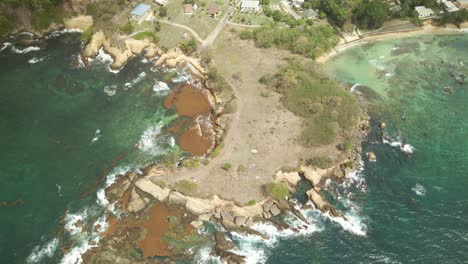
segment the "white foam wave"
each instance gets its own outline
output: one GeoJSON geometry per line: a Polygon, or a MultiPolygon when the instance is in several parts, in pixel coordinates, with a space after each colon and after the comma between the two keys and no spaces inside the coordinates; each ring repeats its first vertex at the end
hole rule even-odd
{"type": "Polygon", "coordinates": [[[7,42],[3,43],[3,45],[1,49],[0,47],[0,52],[4,51],[4,50],[12,45],[11,43],[7,42]]]}
{"type": "Polygon", "coordinates": [[[16,47],[12,46],[11,47],[12,52],[19,54],[25,54],[31,52],[40,50],[40,48],[38,47],[33,46],[22,49],[17,49],[16,47]]]}
{"type": "Polygon", "coordinates": [[[44,60],[46,58],[44,57],[40,58],[34,57],[29,60],[27,61],[31,64],[35,64],[44,60]]]}
{"type": "Polygon", "coordinates": [[[189,83],[191,80],[192,75],[188,74],[186,70],[182,70],[184,71],[180,71],[177,76],[171,79],[172,82],[175,83],[189,83]]]}
{"type": "Polygon", "coordinates": [[[196,263],[201,264],[205,264],[209,263],[214,264],[221,264],[223,263],[219,257],[211,255],[211,248],[207,247],[200,249],[199,251],[196,255],[195,257],[196,263]]]}
{"type": "Polygon", "coordinates": [[[359,216],[352,213],[347,213],[342,217],[333,217],[326,213],[325,215],[331,220],[339,224],[345,230],[359,236],[366,236],[367,231],[367,227],[359,216]]]}
{"type": "Polygon", "coordinates": [[[46,39],[55,38],[61,35],[68,33],[80,33],[84,32],[80,29],[62,29],[64,30],[60,30],[54,31],[49,34],[45,37],[46,39]]]}
{"type": "Polygon", "coordinates": [[[169,94],[170,89],[168,85],[164,82],[160,81],[156,81],[156,82],[153,86],[153,91],[156,92],[157,95],[162,96],[167,96],[165,95],[169,94]]]}
{"type": "Polygon", "coordinates": [[[404,143],[400,140],[402,139],[393,140],[388,137],[384,137],[383,136],[382,141],[384,144],[387,144],[393,147],[399,147],[401,151],[407,154],[413,154],[415,150],[415,149],[412,145],[408,144],[402,144],[404,143]]]}
{"type": "Polygon", "coordinates": [[[412,188],[413,191],[419,196],[425,196],[426,194],[426,189],[422,185],[418,183],[419,184],[417,184],[413,187],[412,188]]]}
{"type": "Polygon", "coordinates": [[[140,73],[139,73],[137,77],[131,81],[124,84],[124,90],[128,90],[126,89],[131,88],[135,85],[143,80],[146,76],[146,72],[142,72],[140,73]]]}
{"type": "Polygon", "coordinates": [[[52,258],[55,253],[58,247],[59,241],[57,238],[53,239],[42,246],[37,246],[33,249],[31,253],[27,258],[27,263],[37,263],[41,262],[44,258],[52,258]]]}
{"type": "Polygon", "coordinates": [[[138,148],[143,151],[154,156],[160,155],[164,153],[166,147],[170,147],[174,144],[172,136],[166,135],[162,136],[160,135],[162,128],[164,124],[160,121],[159,123],[150,127],[144,131],[137,145],[138,148]]]}
{"type": "Polygon", "coordinates": [[[112,96],[116,94],[117,90],[117,85],[109,85],[111,86],[106,86],[104,87],[104,91],[108,96],[112,96]]]}

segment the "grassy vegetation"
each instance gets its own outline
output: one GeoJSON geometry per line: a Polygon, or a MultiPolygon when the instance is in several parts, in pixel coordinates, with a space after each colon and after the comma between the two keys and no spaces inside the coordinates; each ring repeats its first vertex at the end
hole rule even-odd
{"type": "Polygon", "coordinates": [[[190,55],[194,53],[196,51],[198,46],[197,42],[194,37],[191,37],[190,39],[180,43],[179,46],[179,47],[185,54],[190,55]]]}
{"type": "Polygon", "coordinates": [[[267,194],[275,199],[280,200],[285,198],[289,195],[289,191],[287,187],[284,183],[271,182],[271,183],[266,184],[265,189],[265,190],[267,194]]]}
{"type": "Polygon", "coordinates": [[[256,200],[249,200],[247,204],[249,206],[257,205],[255,204],[257,203],[256,200]]]}
{"type": "Polygon", "coordinates": [[[142,40],[147,39],[152,41],[156,43],[159,42],[159,38],[155,32],[149,31],[146,31],[138,33],[131,38],[133,38],[137,40],[142,40]]]}
{"type": "Polygon", "coordinates": [[[317,156],[319,157],[314,157],[306,160],[306,165],[310,166],[314,166],[319,168],[321,169],[325,169],[330,167],[335,163],[329,157],[321,156],[317,156]]]}
{"type": "Polygon", "coordinates": [[[220,153],[220,152],[224,145],[222,142],[221,144],[217,145],[214,150],[213,150],[211,154],[211,158],[216,158],[220,153]]]}
{"type": "Polygon", "coordinates": [[[83,32],[81,36],[82,41],[85,43],[87,43],[91,38],[93,34],[94,30],[94,28],[92,27],[90,27],[84,31],[83,32]]]}
{"type": "Polygon", "coordinates": [[[232,168],[232,164],[228,162],[227,162],[223,165],[223,169],[227,171],[230,171],[232,168]]]}
{"type": "Polygon", "coordinates": [[[304,65],[292,62],[291,64],[282,69],[276,74],[270,78],[262,78],[260,81],[272,87],[282,95],[281,100],[287,109],[299,116],[305,118],[304,125],[304,129],[301,133],[299,140],[303,145],[308,147],[333,143],[337,138],[340,135],[346,138],[357,122],[360,114],[360,108],[355,97],[345,90],[335,81],[328,78],[324,75],[314,69],[314,65],[304,65]]]}
{"type": "Polygon", "coordinates": [[[199,167],[201,163],[200,164],[200,159],[196,157],[192,158],[184,159],[182,162],[182,166],[187,167],[185,168],[190,168],[192,169],[197,168],[199,167]]]}
{"type": "Polygon", "coordinates": [[[328,51],[336,45],[338,44],[339,40],[337,33],[329,26],[323,25],[315,27],[309,27],[309,26],[289,28],[276,26],[277,25],[266,25],[254,30],[250,35],[247,31],[242,31],[241,38],[246,39],[250,37],[254,39],[257,47],[264,48],[276,47],[289,50],[294,53],[300,54],[311,58],[315,58],[328,51]]]}
{"type": "Polygon", "coordinates": [[[168,244],[171,249],[171,255],[182,256],[188,251],[191,250],[196,251],[210,243],[210,237],[200,234],[193,229],[188,227],[187,223],[184,223],[182,217],[171,216],[168,220],[169,226],[168,231],[163,235],[162,240],[168,244]]]}
{"type": "Polygon", "coordinates": [[[35,12],[32,19],[33,23],[37,29],[46,29],[53,23],[61,23],[63,22],[63,18],[59,9],[55,7],[51,7],[47,6],[49,7],[44,8],[39,11],[35,12]]]}
{"type": "Polygon", "coordinates": [[[190,181],[184,180],[182,180],[177,182],[173,185],[173,189],[183,194],[191,196],[198,194],[198,185],[195,183],[190,181]]]}

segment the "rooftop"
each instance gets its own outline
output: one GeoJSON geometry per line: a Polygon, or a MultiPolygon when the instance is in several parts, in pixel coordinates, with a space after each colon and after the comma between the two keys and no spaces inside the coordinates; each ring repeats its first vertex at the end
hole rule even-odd
{"type": "Polygon", "coordinates": [[[420,15],[430,15],[434,13],[432,9],[428,8],[427,8],[424,6],[416,6],[415,9],[418,13],[420,15]]]}
{"type": "Polygon", "coordinates": [[[255,0],[244,0],[243,2],[242,0],[241,7],[244,8],[255,8],[259,7],[260,3],[259,1],[255,0]]]}
{"type": "Polygon", "coordinates": [[[143,16],[151,7],[149,5],[145,4],[142,4],[142,3],[138,5],[131,13],[131,15],[139,16],[143,16]]]}
{"type": "Polygon", "coordinates": [[[208,7],[208,13],[211,14],[216,14],[220,13],[221,10],[219,6],[215,5],[212,5],[208,7]]]}
{"type": "Polygon", "coordinates": [[[317,11],[316,11],[312,9],[307,9],[302,12],[305,17],[308,18],[313,18],[318,16],[318,15],[317,11]]]}

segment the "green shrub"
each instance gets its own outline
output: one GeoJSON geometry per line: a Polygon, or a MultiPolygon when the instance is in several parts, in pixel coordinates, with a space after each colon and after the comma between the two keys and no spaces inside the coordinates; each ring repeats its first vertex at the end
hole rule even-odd
{"type": "Polygon", "coordinates": [[[167,8],[163,6],[161,8],[160,6],[159,12],[159,16],[162,17],[166,17],[167,15],[167,8]]]}
{"type": "Polygon", "coordinates": [[[128,22],[124,25],[120,27],[120,31],[123,33],[127,34],[131,34],[134,30],[134,27],[130,21],[128,22]]]}
{"type": "Polygon", "coordinates": [[[303,65],[294,62],[282,69],[270,79],[269,84],[273,86],[278,93],[282,94],[281,100],[285,107],[295,114],[305,119],[299,140],[303,145],[307,147],[333,143],[341,132],[350,131],[357,122],[360,112],[360,108],[355,97],[351,94],[343,89],[336,81],[330,79],[323,74],[315,70],[313,64],[303,65]]]}
{"type": "Polygon", "coordinates": [[[190,55],[196,51],[198,46],[198,45],[194,37],[192,37],[192,38],[179,44],[179,48],[186,54],[190,55]]]}
{"type": "Polygon", "coordinates": [[[52,23],[62,23],[63,19],[61,15],[60,16],[61,12],[56,8],[52,7],[48,7],[36,12],[33,16],[33,23],[36,29],[45,29],[49,27],[52,23]]]}
{"type": "Polygon", "coordinates": [[[257,203],[256,200],[249,200],[247,204],[249,206],[257,205],[255,204],[257,203]]]}
{"type": "Polygon", "coordinates": [[[10,25],[9,21],[6,16],[0,15],[0,35],[2,35],[8,32],[8,31],[10,27],[10,25]]]}
{"type": "Polygon", "coordinates": [[[193,169],[196,168],[198,168],[200,165],[200,159],[195,157],[195,158],[184,159],[182,162],[182,166],[193,169]]]}
{"type": "Polygon", "coordinates": [[[230,171],[232,168],[232,164],[228,162],[226,162],[223,166],[222,168],[227,171],[230,171]]]}
{"type": "Polygon", "coordinates": [[[183,180],[176,182],[173,186],[173,188],[174,190],[186,195],[193,196],[197,194],[198,192],[198,185],[195,183],[190,181],[184,180],[183,180]]]}
{"type": "Polygon", "coordinates": [[[273,182],[266,184],[265,189],[267,194],[275,199],[280,200],[285,198],[289,195],[289,191],[287,187],[284,183],[280,183],[273,182]]]}
{"type": "Polygon", "coordinates": [[[224,145],[223,143],[219,144],[215,147],[215,148],[211,154],[211,158],[216,158],[219,154],[224,145]]]}
{"type": "Polygon", "coordinates": [[[137,34],[132,37],[133,38],[137,40],[142,40],[147,39],[157,43],[158,41],[159,43],[159,38],[156,34],[155,32],[149,31],[145,31],[137,34]]]}
{"type": "Polygon", "coordinates": [[[84,31],[83,32],[81,36],[81,40],[85,43],[87,43],[91,38],[93,34],[94,30],[94,28],[92,27],[90,27],[84,31]]]}

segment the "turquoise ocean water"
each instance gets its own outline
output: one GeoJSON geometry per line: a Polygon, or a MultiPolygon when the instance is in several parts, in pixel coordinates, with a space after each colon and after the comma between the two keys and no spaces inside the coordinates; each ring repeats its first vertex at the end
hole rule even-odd
{"type": "MultiPolygon", "coordinates": [[[[468,85],[458,83],[463,74],[468,76],[468,35],[439,35],[390,40],[351,48],[327,63],[326,70],[342,83],[358,84],[354,90],[368,98],[373,127],[363,146],[365,152],[376,152],[377,163],[365,162],[365,169],[350,176],[343,186],[328,184],[327,198],[345,213],[346,220],[332,218],[313,210],[303,210],[310,223],[306,225],[296,219],[285,219],[300,230],[298,234],[290,230],[278,231],[273,225],[259,224],[254,228],[272,236],[269,240],[235,234],[231,237],[240,247],[237,253],[246,255],[249,263],[468,263],[468,108],[468,85]],[[383,132],[378,127],[381,121],[388,125],[383,132]]],[[[71,259],[87,246],[85,242],[96,237],[92,232],[81,232],[79,221],[92,221],[101,216],[106,202],[99,190],[104,184],[106,175],[153,160],[158,153],[174,146],[170,136],[154,143],[151,136],[177,117],[174,112],[166,112],[161,106],[165,88],[158,82],[164,79],[165,71],[152,72],[149,65],[137,58],[118,74],[109,73],[106,62],[94,61],[90,68],[75,69],[71,64],[81,45],[77,35],[66,35],[49,40],[47,49],[17,55],[8,48],[0,52],[0,147],[0,202],[21,199],[24,204],[0,208],[0,256],[3,263],[57,263],[71,259]],[[64,257],[58,248],[67,239],[74,241],[75,249],[64,257]],[[33,57],[44,60],[33,64],[29,62],[33,57]],[[111,96],[113,89],[111,85],[117,85],[116,93],[111,96]],[[65,223],[65,231],[58,228],[65,223]],[[129,89],[125,83],[133,83],[129,89]]],[[[200,263],[216,262],[206,249],[196,255],[200,263]]]]}
{"type": "Polygon", "coordinates": [[[344,213],[346,220],[329,217],[314,210],[302,210],[310,222],[307,226],[296,220],[291,222],[297,227],[302,227],[299,233],[281,231],[270,225],[257,226],[256,229],[271,235],[272,239],[265,241],[246,236],[234,236],[243,253],[247,255],[250,263],[421,263],[468,263],[468,85],[459,83],[468,73],[468,34],[460,35],[432,35],[390,40],[367,44],[351,48],[328,62],[324,68],[329,74],[344,84],[355,85],[353,91],[367,97],[369,113],[372,117],[372,128],[363,145],[364,170],[350,175],[342,187],[330,182],[325,193],[328,199],[344,213]],[[377,155],[377,162],[368,162],[364,154],[371,151],[377,155]],[[387,126],[383,131],[377,127],[384,121],[387,126]]]}
{"type": "MultiPolygon", "coordinates": [[[[107,175],[141,165],[153,160],[161,153],[176,146],[172,138],[168,136],[156,140],[152,137],[178,116],[174,112],[165,110],[161,103],[169,88],[160,82],[168,73],[161,70],[154,72],[150,70],[151,64],[141,62],[142,58],[133,59],[118,75],[108,71],[108,59],[103,56],[93,61],[89,68],[77,67],[77,56],[81,49],[80,34],[68,34],[47,40],[47,47],[26,53],[7,47],[0,54],[0,145],[2,149],[0,156],[0,202],[22,201],[22,204],[0,208],[0,263],[59,263],[64,257],[58,248],[64,244],[75,246],[66,260],[78,256],[79,250],[86,248],[88,239],[96,239],[96,234],[78,232],[82,223],[92,224],[105,210],[106,200],[101,193],[97,195],[98,188],[104,187],[107,175]]],[[[171,87],[177,84],[169,82],[171,87]]]]}

